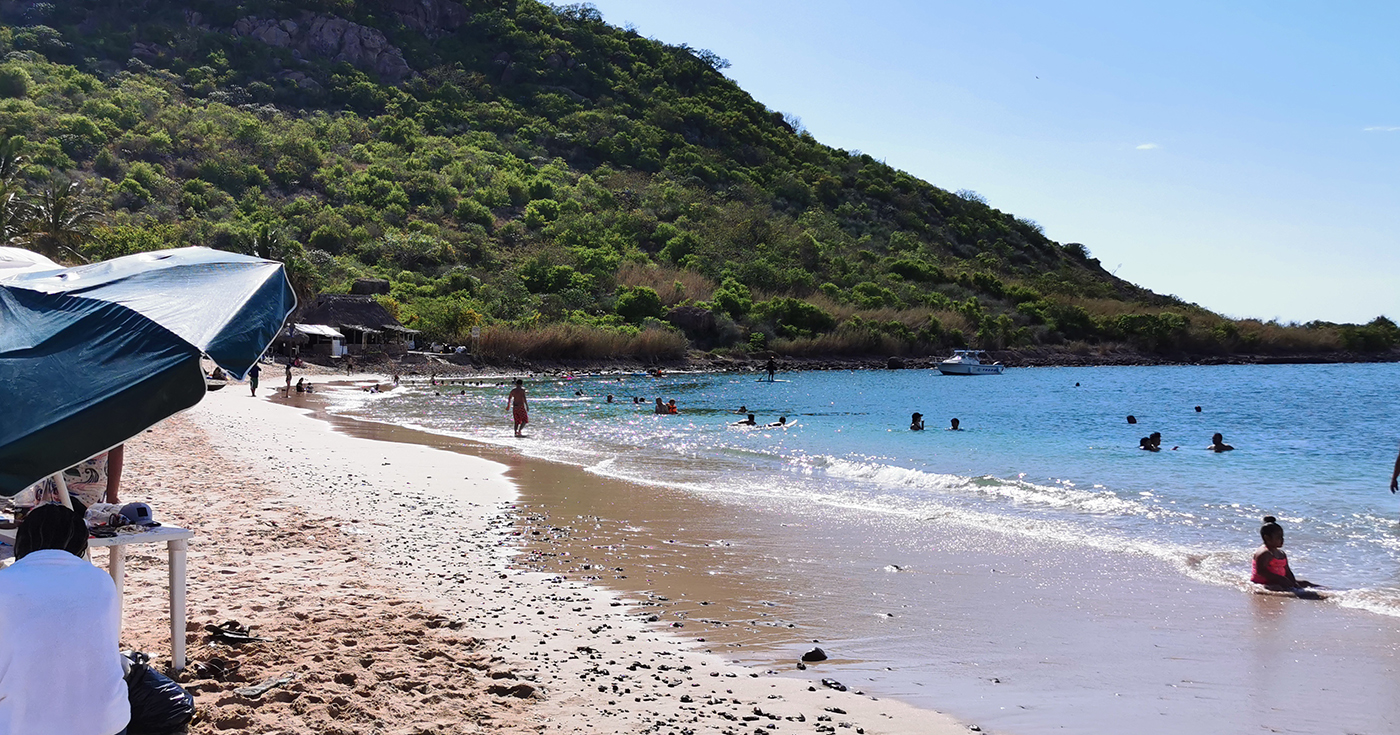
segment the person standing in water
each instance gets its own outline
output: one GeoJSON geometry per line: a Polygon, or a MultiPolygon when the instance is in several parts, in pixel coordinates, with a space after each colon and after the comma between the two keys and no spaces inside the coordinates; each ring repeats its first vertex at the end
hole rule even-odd
{"type": "Polygon", "coordinates": [[[961,431],[960,424],[960,420],[957,418],[952,418],[950,422],[950,426],[947,430],[954,431],[961,431]]]}
{"type": "Polygon", "coordinates": [[[1234,450],[1234,447],[1223,442],[1223,434],[1219,433],[1215,433],[1212,438],[1212,444],[1206,449],[1219,453],[1234,450]]]}
{"type": "Polygon", "coordinates": [[[1390,484],[1390,490],[1394,495],[1400,487],[1400,455],[1398,455],[1395,463],[1390,484]]]}
{"type": "Polygon", "coordinates": [[[514,436],[519,437],[523,436],[522,429],[528,422],[528,402],[522,379],[515,379],[514,388],[508,393],[508,409],[511,410],[514,424],[514,436]]]}
{"type": "Polygon", "coordinates": [[[915,431],[921,431],[925,428],[922,413],[914,412],[911,417],[911,421],[910,430],[915,431]]]}
{"type": "Polygon", "coordinates": [[[1282,549],[1284,542],[1284,531],[1273,516],[1266,516],[1260,530],[1263,546],[1254,553],[1251,581],[1274,591],[1290,591],[1318,586],[1304,580],[1298,580],[1290,568],[1287,556],[1282,549]]]}

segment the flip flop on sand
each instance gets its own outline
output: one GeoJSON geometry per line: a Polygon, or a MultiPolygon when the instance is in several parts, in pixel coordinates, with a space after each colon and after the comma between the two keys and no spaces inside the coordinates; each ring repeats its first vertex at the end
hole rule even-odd
{"type": "Polygon", "coordinates": [[[250,698],[257,698],[266,692],[273,688],[289,683],[295,679],[295,673],[288,673],[280,677],[269,679],[259,684],[251,686],[235,689],[234,692],[239,695],[250,698]]]}
{"type": "Polygon", "coordinates": [[[197,677],[214,679],[221,681],[227,676],[236,672],[241,665],[239,661],[227,661],[216,657],[204,662],[196,661],[190,663],[189,668],[197,677]]]}
{"type": "Polygon", "coordinates": [[[231,643],[267,642],[271,639],[252,636],[249,628],[234,620],[230,620],[218,625],[205,625],[204,629],[215,639],[222,642],[231,643]]]}

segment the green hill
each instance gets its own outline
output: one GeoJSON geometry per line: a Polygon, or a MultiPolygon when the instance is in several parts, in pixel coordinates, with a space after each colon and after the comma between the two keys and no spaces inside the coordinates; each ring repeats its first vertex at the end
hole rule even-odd
{"type": "Polygon", "coordinates": [[[498,357],[678,356],[691,348],[807,355],[926,354],[965,344],[994,349],[1043,347],[1082,354],[1123,346],[1165,354],[1302,353],[1390,350],[1398,334],[1388,319],[1361,326],[1238,323],[1112,277],[1081,245],[1053,243],[1033,221],[994,209],[973,192],[950,193],[861,153],[826,147],[781,113],[765,108],[720,72],[728,63],[709,51],[667,44],[606,24],[589,5],[554,7],[532,1],[306,0],[299,2],[70,2],[5,4],[0,33],[0,134],[21,137],[22,164],[0,217],[5,237],[93,259],[195,243],[286,260],[301,294],[345,290],[356,277],[380,276],[393,282],[384,304],[404,321],[438,339],[459,343],[473,325],[485,325],[484,350],[498,357]],[[37,226],[28,200],[54,193],[54,177],[82,183],[80,200],[101,216],[65,236],[37,226]]]}

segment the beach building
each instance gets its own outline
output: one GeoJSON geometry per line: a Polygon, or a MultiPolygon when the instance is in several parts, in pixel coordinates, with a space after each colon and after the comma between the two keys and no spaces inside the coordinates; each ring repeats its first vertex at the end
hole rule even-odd
{"type": "Polygon", "coordinates": [[[348,354],[377,353],[402,354],[416,347],[416,337],[420,331],[404,327],[374,298],[375,293],[388,293],[388,282],[377,279],[361,279],[353,285],[351,294],[321,294],[311,303],[299,309],[290,321],[288,338],[294,342],[304,338],[303,352],[339,357],[348,354]]]}

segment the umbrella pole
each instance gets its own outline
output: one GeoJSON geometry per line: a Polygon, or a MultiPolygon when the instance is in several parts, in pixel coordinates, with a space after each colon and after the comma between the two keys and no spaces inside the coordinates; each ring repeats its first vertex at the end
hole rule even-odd
{"type": "Polygon", "coordinates": [[[59,500],[63,506],[71,510],[73,508],[70,496],[63,476],[63,472],[58,472],[53,475],[58,490],[59,500]]]}

